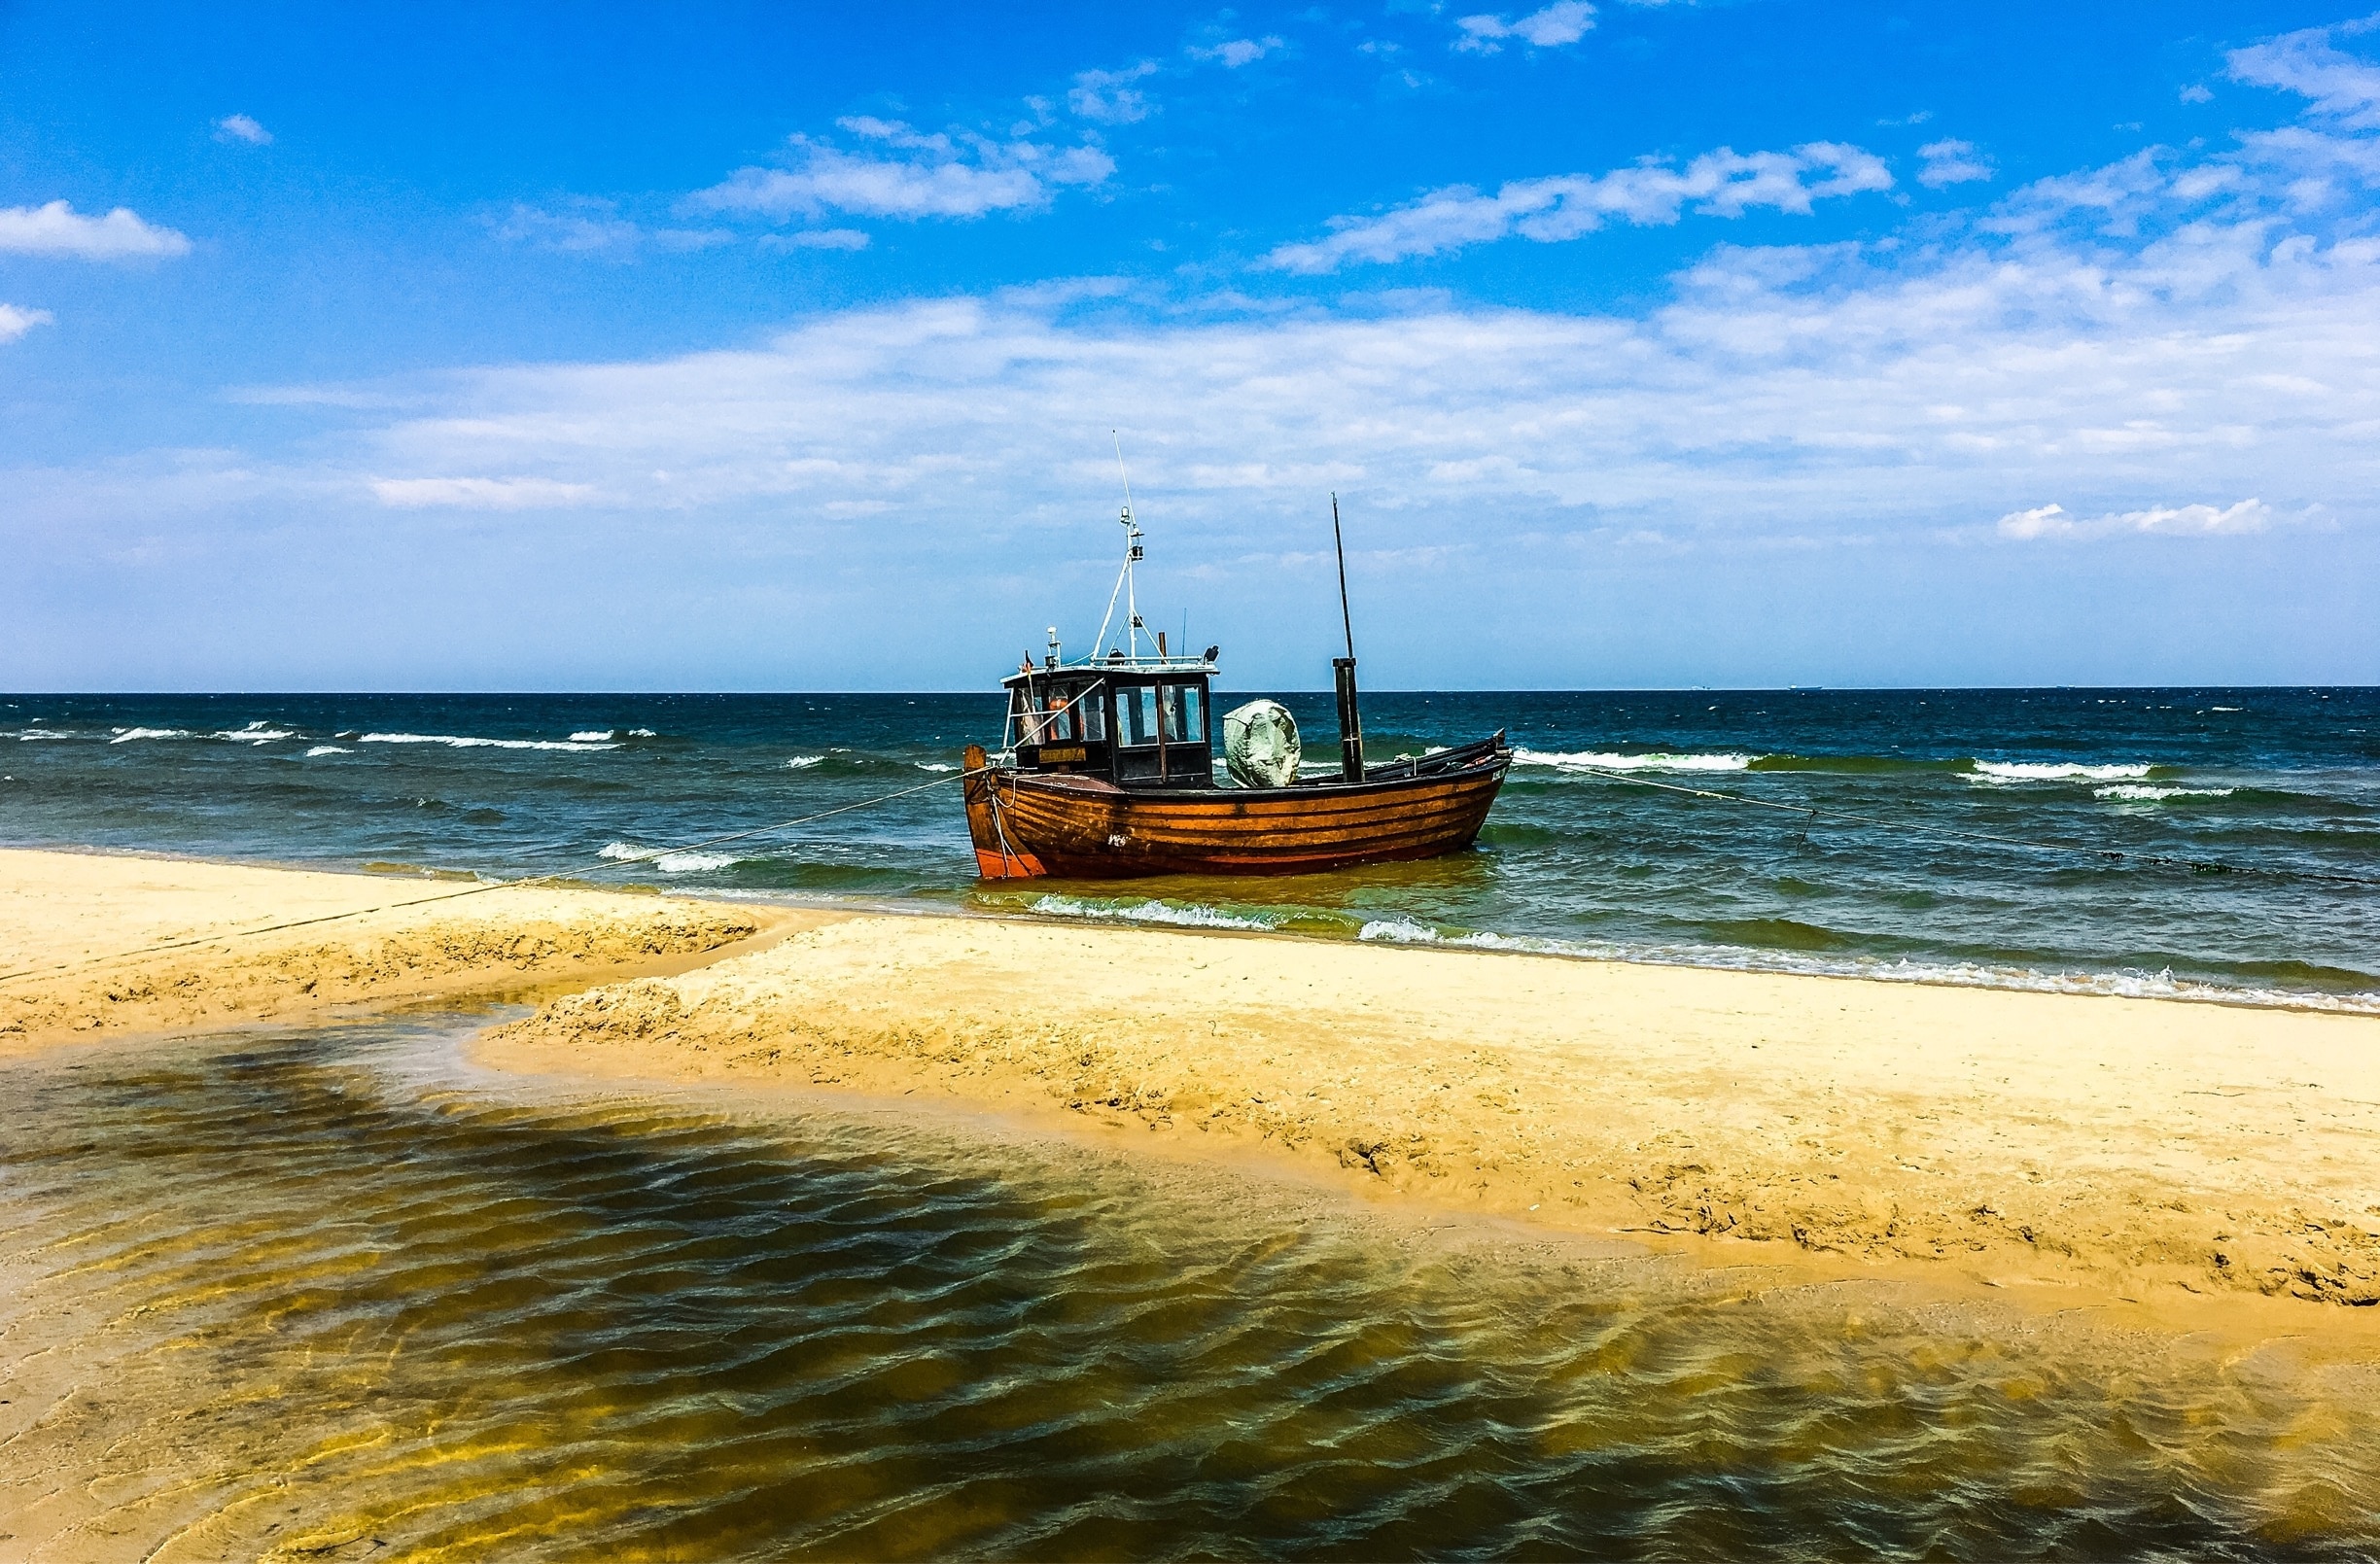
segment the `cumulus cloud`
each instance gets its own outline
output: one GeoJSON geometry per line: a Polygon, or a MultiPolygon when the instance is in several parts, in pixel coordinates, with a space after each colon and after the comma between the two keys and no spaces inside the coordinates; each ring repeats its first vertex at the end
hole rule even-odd
{"type": "Polygon", "coordinates": [[[1068,96],[1068,107],[1077,117],[1103,123],[1127,123],[1142,120],[1152,111],[1144,93],[1132,85],[1155,73],[1155,63],[1144,61],[1119,71],[1087,70],[1076,75],[1068,96]]]}
{"type": "Polygon", "coordinates": [[[1918,153],[1924,163],[1917,176],[1919,183],[1931,189],[1941,189],[1953,184],[1988,180],[1994,177],[1995,168],[1972,142],[1945,138],[1921,147],[1918,153]]]}
{"type": "Polygon", "coordinates": [[[967,132],[923,134],[905,123],[854,116],[837,123],[865,146],[855,153],[804,135],[790,138],[797,162],[790,168],[745,167],[718,186],[690,194],[682,205],[688,211],[752,215],[782,222],[798,215],[815,218],[828,211],[908,220],[935,217],[974,219],[997,211],[1034,208],[1047,203],[1053,187],[1098,185],[1113,172],[1114,161],[1093,145],[1060,149],[1026,139],[998,142],[967,132]]]}
{"type": "Polygon", "coordinates": [[[1818,199],[1891,189],[1892,177],[1881,160],[1854,145],[1812,142],[1790,151],[1740,155],[1726,147],[1698,156],[1683,168],[1651,161],[1598,175],[1574,174],[1508,182],[1488,195],[1463,186],[1441,190],[1379,217],[1334,219],[1334,232],[1320,240],[1278,247],[1265,259],[1273,268],[1307,274],[1325,273],[1355,261],[1382,262],[1442,253],[1516,235],[1544,243],[1574,239],[1615,221],[1639,226],[1674,225],[1687,210],[1732,219],[1757,206],[1806,215],[1818,199]]]}
{"type": "Polygon", "coordinates": [[[2122,533],[2207,536],[2262,532],[2274,524],[2274,511],[2259,499],[2250,498],[2223,508],[2202,503],[2180,506],[2160,506],[2084,517],[2073,515],[2057,503],[2002,516],[1996,524],[2000,536],[2019,539],[2095,537],[2122,533]]]}
{"type": "Polygon", "coordinates": [[[255,119],[243,113],[235,113],[215,122],[217,139],[227,141],[236,140],[252,145],[269,145],[274,139],[271,133],[255,119]]]}
{"type": "Polygon", "coordinates": [[[0,344],[11,342],[23,335],[37,326],[51,323],[54,319],[50,311],[0,303],[0,344]]]}
{"type": "Polygon", "coordinates": [[[1284,47],[1284,41],[1277,35],[1268,35],[1261,38],[1232,40],[1210,47],[1193,47],[1187,51],[1195,58],[1218,62],[1230,69],[1237,69],[1262,58],[1267,54],[1284,47]]]}
{"type": "Polygon", "coordinates": [[[2360,22],[2305,29],[2230,52],[2225,58],[2231,78],[2244,83],[2289,90],[2309,98],[2315,111],[2356,128],[2380,127],[2380,65],[2336,49],[2333,39],[2372,31],[2376,22],[2369,19],[2360,22]]]}
{"type": "Polygon", "coordinates": [[[0,252],[98,261],[112,261],[187,255],[192,245],[186,236],[171,228],[151,225],[123,206],[97,217],[79,214],[62,198],[38,207],[0,207],[0,252]]]}
{"type": "Polygon", "coordinates": [[[533,477],[498,477],[464,476],[371,480],[370,487],[383,504],[405,509],[443,507],[501,510],[542,509],[584,504],[596,496],[592,485],[533,477]]]}
{"type": "Polygon", "coordinates": [[[1460,51],[1487,53],[1498,52],[1504,40],[1517,39],[1532,47],[1549,48],[1574,44],[1594,26],[1595,8],[1584,0],[1558,0],[1554,3],[1510,21],[1495,14],[1474,15],[1458,18],[1456,24],[1462,35],[1453,46],[1460,51]]]}

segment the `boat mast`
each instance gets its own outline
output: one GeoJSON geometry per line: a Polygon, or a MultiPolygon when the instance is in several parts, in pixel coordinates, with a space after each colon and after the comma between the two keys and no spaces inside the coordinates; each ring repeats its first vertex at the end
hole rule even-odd
{"type": "Polygon", "coordinates": [[[1364,775],[1363,742],[1356,687],[1354,654],[1345,569],[1344,546],[1337,498],[1334,491],[1331,498],[1347,655],[1333,660],[1342,746],[1343,781],[1360,782],[1364,775]]]}
{"type": "Polygon", "coordinates": [[[1116,452],[1123,482],[1125,501],[1120,520],[1125,529],[1125,558],[1094,645],[1094,659],[1105,653],[1107,634],[1118,598],[1124,598],[1128,614],[1124,648],[1128,657],[1137,658],[1138,650],[1134,633],[1143,627],[1137,609],[1137,586],[1133,566],[1145,556],[1141,541],[1143,535],[1138,527],[1132,502],[1128,473],[1120,451],[1120,439],[1111,429],[1111,438],[1116,438],[1116,452]]]}

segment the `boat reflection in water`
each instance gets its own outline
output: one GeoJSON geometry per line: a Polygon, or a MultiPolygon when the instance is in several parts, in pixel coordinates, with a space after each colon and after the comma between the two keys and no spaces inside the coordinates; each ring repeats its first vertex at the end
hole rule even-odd
{"type": "Polygon", "coordinates": [[[1216,718],[1210,698],[1218,647],[1196,657],[1172,654],[1162,631],[1149,636],[1137,609],[1133,570],[1144,553],[1129,501],[1123,512],[1127,554],[1091,657],[1067,663],[1053,627],[1042,663],[1031,661],[1002,681],[1010,696],[1003,753],[996,759],[974,745],[964,751],[966,817],[983,878],[1123,878],[1161,874],[1290,874],[1435,856],[1468,848],[1481,830],[1513,757],[1502,732],[1465,746],[1375,765],[1365,764],[1342,549],[1340,574],[1348,655],[1333,659],[1341,735],[1341,768],[1335,776],[1300,777],[1295,723],[1273,702],[1256,702],[1226,716],[1228,786],[1215,777],[1216,718]],[[1118,598],[1127,608],[1119,643],[1107,644],[1118,598]]]}

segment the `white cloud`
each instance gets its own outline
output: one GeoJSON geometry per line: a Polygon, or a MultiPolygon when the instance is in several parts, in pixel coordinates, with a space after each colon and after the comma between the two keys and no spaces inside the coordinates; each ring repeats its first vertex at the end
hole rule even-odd
{"type": "Polygon", "coordinates": [[[2200,104],[2212,101],[2214,95],[2211,89],[2202,84],[2192,84],[2182,88],[2178,95],[2180,101],[2187,104],[2200,104]]]}
{"type": "Polygon", "coordinates": [[[1918,153],[1924,164],[1917,176],[1919,183],[1931,189],[1941,189],[1956,183],[1991,180],[1996,170],[1973,143],[1962,140],[1944,139],[1921,147],[1918,153]]]}
{"type": "Polygon", "coordinates": [[[1068,96],[1068,108],[1078,117],[1103,123],[1126,123],[1139,121],[1152,112],[1145,94],[1131,85],[1155,73],[1157,67],[1153,62],[1145,61],[1119,71],[1089,70],[1077,74],[1068,96]]]}
{"type": "Polygon", "coordinates": [[[253,118],[243,113],[236,113],[215,122],[218,140],[236,140],[253,145],[269,145],[274,139],[271,133],[253,118]]]}
{"type": "Polygon", "coordinates": [[[1025,138],[1002,143],[965,132],[925,134],[901,122],[858,116],[837,122],[843,129],[881,150],[856,154],[803,135],[791,138],[799,162],[792,168],[743,167],[721,184],[688,196],[682,205],[692,211],[750,214],[779,221],[835,211],[909,220],[930,217],[978,218],[995,211],[1032,208],[1047,203],[1053,186],[1097,185],[1113,172],[1114,162],[1100,149],[1087,145],[1059,150],[1025,138]]]}
{"type": "Polygon", "coordinates": [[[1218,62],[1230,69],[1238,69],[1262,58],[1269,53],[1284,47],[1284,41],[1277,35],[1267,35],[1261,38],[1233,40],[1208,48],[1193,47],[1187,51],[1193,57],[1218,62]]]}
{"type": "Polygon", "coordinates": [[[54,318],[50,311],[0,303],[0,344],[11,342],[23,335],[35,327],[52,323],[54,318]]]}
{"type": "Polygon", "coordinates": [[[2368,20],[2340,26],[2305,29],[2228,53],[2226,60],[2230,76],[2236,81],[2293,91],[2310,99],[2315,111],[2357,128],[2380,127],[2380,66],[2340,51],[2331,44],[2335,36],[2369,31],[2374,23],[2368,20]]]}
{"type": "Polygon", "coordinates": [[[2224,508],[2205,504],[2153,507],[2088,517],[2074,516],[2057,503],[2003,515],[1996,524],[2000,536],[2019,539],[2094,537],[2112,534],[2157,534],[2204,537],[2263,532],[2276,521],[2272,507],[2253,497],[2224,508]]]}
{"type": "Polygon", "coordinates": [[[763,249],[820,249],[855,252],[868,248],[871,241],[869,233],[849,227],[794,231],[790,233],[763,235],[758,242],[763,249]]]}
{"type": "Polygon", "coordinates": [[[97,218],[77,213],[62,198],[38,207],[0,207],[0,252],[103,261],[185,255],[192,248],[187,237],[175,229],[150,225],[128,209],[120,206],[97,218]]]}
{"type": "Polygon", "coordinates": [[[595,496],[593,486],[533,477],[429,477],[425,478],[370,480],[371,489],[383,504],[405,509],[440,507],[504,510],[537,509],[583,504],[595,496]]]}
{"type": "Polygon", "coordinates": [[[1265,260],[1274,268],[1309,274],[1327,272],[1353,261],[1386,262],[1410,257],[1434,255],[1517,234],[1542,243],[1573,239],[1614,221],[1642,226],[1673,225],[1685,211],[1733,218],[1756,206],[1807,215],[1817,199],[1890,189],[1893,181],[1883,162],[1858,147],[1814,142],[1784,153],[1738,154],[1724,148],[1697,156],[1684,169],[1650,161],[1599,175],[1566,175],[1509,182],[1488,195],[1461,186],[1432,192],[1418,201],[1374,219],[1334,219],[1334,233],[1314,242],[1278,246],[1265,260]]]}
{"type": "Polygon", "coordinates": [[[1456,20],[1462,35],[1453,46],[1460,51],[1488,53],[1499,52],[1503,40],[1516,38],[1533,47],[1552,48],[1575,43],[1594,26],[1595,8],[1584,0],[1558,0],[1510,22],[1495,14],[1467,16],[1456,20]]]}

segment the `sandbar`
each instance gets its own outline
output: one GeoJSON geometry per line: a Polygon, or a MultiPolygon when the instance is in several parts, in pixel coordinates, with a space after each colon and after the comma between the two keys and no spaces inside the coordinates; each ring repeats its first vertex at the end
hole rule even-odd
{"type": "Polygon", "coordinates": [[[480,991],[543,1002],[480,1039],[481,1062],[589,1083],[632,1080],[896,1099],[1020,1118],[1166,1154],[1298,1170],[1364,1194],[1574,1232],[1680,1241],[1760,1263],[1783,1256],[2123,1298],[2273,1299],[2317,1320],[2380,1301],[2380,1018],[2154,999],[2081,996],[1032,920],[833,913],[546,886],[509,887],[439,902],[440,883],[101,854],[0,852],[0,1056],[133,1033],[174,1033],[480,991]]]}

